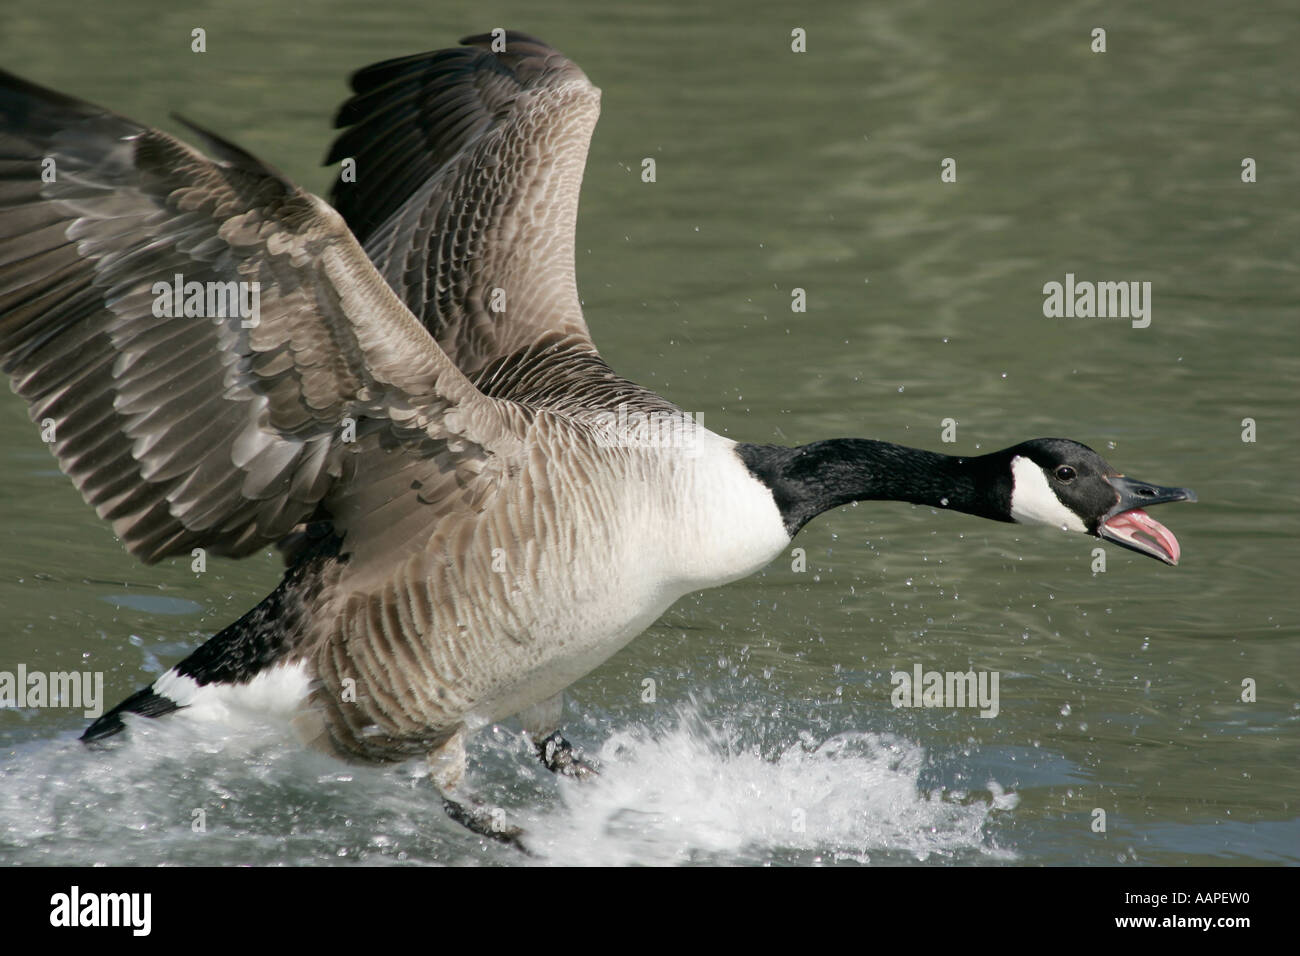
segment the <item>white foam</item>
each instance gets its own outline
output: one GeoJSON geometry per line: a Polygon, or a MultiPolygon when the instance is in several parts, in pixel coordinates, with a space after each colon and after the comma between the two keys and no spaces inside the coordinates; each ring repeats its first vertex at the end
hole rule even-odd
{"type": "Polygon", "coordinates": [[[921,779],[928,762],[922,747],[901,738],[860,732],[803,741],[766,757],[691,708],[663,730],[635,724],[614,731],[596,751],[602,775],[591,782],[555,778],[539,765],[520,732],[488,727],[470,745],[470,784],[488,806],[505,806],[508,822],[524,826],[536,859],[504,847],[487,847],[445,816],[423,760],[382,768],[349,765],[298,746],[286,725],[183,719],[181,714],[132,721],[128,733],[102,748],[89,748],[74,739],[82,725],[51,738],[18,744],[0,764],[0,859],[31,865],[329,865],[343,862],[449,864],[482,862],[485,855],[507,865],[834,862],[976,861],[1016,857],[996,846],[988,824],[999,813],[1018,801],[990,783],[988,795],[963,797],[926,788],[921,779]],[[805,810],[803,830],[794,828],[794,809],[805,810]],[[204,813],[206,831],[194,831],[197,810],[204,813]]]}
{"type": "Polygon", "coordinates": [[[857,732],[842,734],[820,743],[807,737],[771,761],[752,748],[737,748],[735,738],[714,730],[689,711],[670,733],[655,735],[642,726],[616,732],[599,750],[600,778],[562,783],[563,809],[524,822],[528,844],[550,862],[592,865],[665,864],[688,862],[829,862],[945,856],[1014,858],[1014,854],[992,847],[983,829],[992,811],[1013,808],[1019,799],[990,781],[991,799],[957,802],[951,794],[923,791],[918,781],[926,759],[923,748],[896,736],[857,732]]]}

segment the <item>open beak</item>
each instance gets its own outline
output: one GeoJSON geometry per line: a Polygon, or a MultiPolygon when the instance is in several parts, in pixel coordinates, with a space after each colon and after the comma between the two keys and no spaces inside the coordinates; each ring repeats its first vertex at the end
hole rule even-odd
{"type": "Polygon", "coordinates": [[[1156,558],[1170,565],[1177,565],[1180,557],[1180,546],[1174,534],[1147,514],[1143,507],[1169,502],[1197,500],[1195,492],[1186,488],[1162,487],[1123,476],[1108,476],[1107,480],[1118,493],[1118,502],[1101,520],[1097,529],[1098,536],[1130,549],[1156,558]]]}

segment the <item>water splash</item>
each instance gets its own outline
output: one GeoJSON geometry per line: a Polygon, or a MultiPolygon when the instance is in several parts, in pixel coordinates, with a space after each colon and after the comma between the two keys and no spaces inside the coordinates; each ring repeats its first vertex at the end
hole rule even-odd
{"type": "Polygon", "coordinates": [[[562,805],[548,814],[533,814],[525,825],[531,834],[528,845],[551,862],[596,865],[612,864],[889,862],[960,857],[1015,858],[991,844],[984,827],[991,814],[1014,807],[1018,798],[990,784],[991,799],[980,801],[940,791],[927,793],[918,785],[926,755],[922,748],[897,736],[858,732],[843,733],[820,743],[808,734],[770,760],[757,745],[744,746],[736,729],[711,727],[696,710],[687,709],[669,732],[654,734],[640,726],[613,732],[597,753],[602,776],[592,783],[561,782],[562,805]]]}
{"type": "Polygon", "coordinates": [[[537,766],[521,734],[498,727],[483,733],[472,747],[472,782],[488,802],[506,806],[510,821],[525,826],[534,858],[482,841],[445,818],[421,760],[390,768],[353,767],[299,748],[282,727],[176,719],[134,722],[130,735],[107,749],[87,749],[72,734],[15,745],[0,766],[0,864],[81,865],[522,864],[777,864],[995,861],[1015,857],[990,838],[987,823],[1018,800],[994,784],[980,797],[923,788],[924,749],[900,737],[854,731],[819,740],[810,734],[765,754],[742,720],[710,722],[699,705],[689,704],[654,728],[638,724],[610,731],[595,754],[602,775],[590,782],[554,778],[537,766]]]}

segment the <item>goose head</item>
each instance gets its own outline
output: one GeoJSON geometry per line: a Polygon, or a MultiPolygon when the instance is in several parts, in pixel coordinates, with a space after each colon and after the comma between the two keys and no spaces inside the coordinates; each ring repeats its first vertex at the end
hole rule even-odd
{"type": "Polygon", "coordinates": [[[981,456],[951,456],[870,439],[832,439],[793,448],[741,444],[736,450],[752,475],[767,486],[790,537],[818,514],[852,501],[875,500],[904,501],[962,512],[998,521],[1045,525],[1098,537],[1172,565],[1177,565],[1181,550],[1174,534],[1146,513],[1146,507],[1167,502],[1197,500],[1191,489],[1161,486],[1122,475],[1088,446],[1069,439],[1039,438],[981,456]]]}
{"type": "Polygon", "coordinates": [[[1047,438],[1031,440],[994,454],[1005,459],[1011,478],[1009,517],[1019,523],[1048,525],[1095,536],[1176,566],[1181,554],[1176,536],[1146,512],[1148,506],[1179,501],[1196,502],[1196,494],[1189,488],[1159,486],[1121,474],[1088,446],[1067,439],[1047,438]]]}

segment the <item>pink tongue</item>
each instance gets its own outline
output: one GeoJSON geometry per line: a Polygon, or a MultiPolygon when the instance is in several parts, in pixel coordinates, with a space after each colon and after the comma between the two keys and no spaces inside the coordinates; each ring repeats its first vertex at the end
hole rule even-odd
{"type": "Polygon", "coordinates": [[[1144,533],[1153,538],[1159,547],[1167,553],[1173,563],[1177,564],[1180,557],[1180,546],[1174,534],[1152,518],[1141,508],[1126,511],[1106,521],[1107,529],[1121,534],[1127,538],[1132,539],[1136,533],[1144,533]]]}

